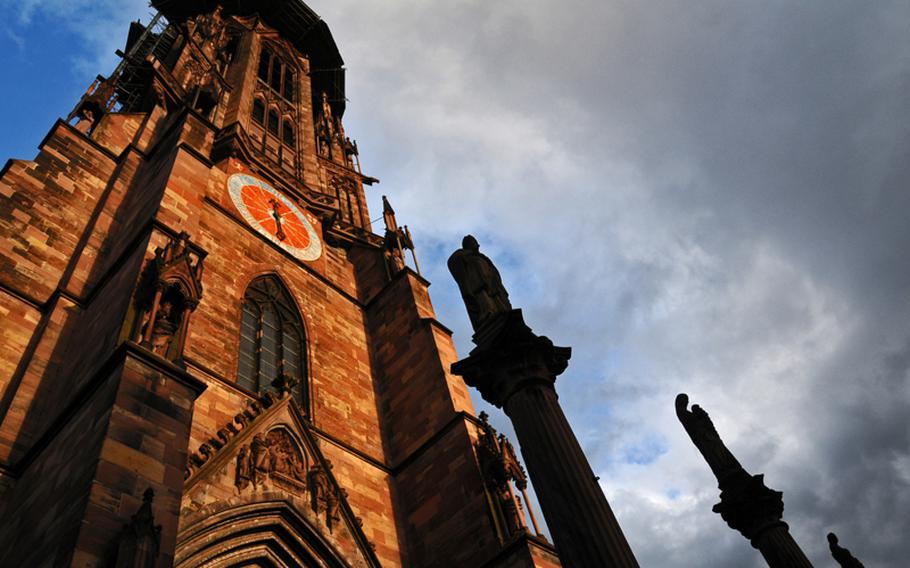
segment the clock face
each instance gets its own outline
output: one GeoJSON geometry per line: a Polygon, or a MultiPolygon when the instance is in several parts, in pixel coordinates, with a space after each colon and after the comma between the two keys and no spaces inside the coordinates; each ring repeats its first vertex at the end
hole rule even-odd
{"type": "Polygon", "coordinates": [[[265,182],[250,175],[237,173],[231,176],[228,181],[228,188],[232,201],[244,219],[258,232],[300,260],[309,261],[318,259],[322,253],[322,245],[315,230],[302,211],[292,201],[265,182]]]}

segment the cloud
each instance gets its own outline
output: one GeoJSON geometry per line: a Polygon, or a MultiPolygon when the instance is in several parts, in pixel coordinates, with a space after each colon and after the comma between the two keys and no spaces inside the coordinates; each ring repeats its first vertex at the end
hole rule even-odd
{"type": "MultiPolygon", "coordinates": [[[[910,96],[910,7],[905,0],[838,0],[742,2],[723,0],[667,0],[660,3],[578,0],[569,7],[555,0],[455,0],[450,2],[314,0],[308,3],[329,23],[348,66],[346,130],[358,139],[365,171],[384,180],[369,198],[375,216],[382,192],[390,196],[401,221],[411,227],[440,319],[454,329],[461,354],[469,350],[470,327],[444,260],[467,232],[476,234],[534,329],[573,349],[572,365],[557,382],[560,400],[643,567],[762,566],[760,555],[710,511],[718,496],[715,480],[672,413],[674,396],[683,391],[710,412],[725,442],[750,472],[766,474],[767,485],[783,492],[790,529],[816,565],[831,565],[823,535],[832,529],[867,566],[900,566],[910,554],[910,438],[910,267],[904,253],[910,249],[910,96]]],[[[6,33],[29,43],[37,26],[52,26],[86,46],[69,54],[74,73],[89,77],[112,70],[129,21],[149,11],[143,1],[0,0],[6,33]]],[[[511,433],[507,419],[495,413],[496,427],[511,433]]]]}
{"type": "Polygon", "coordinates": [[[790,529],[816,564],[831,564],[823,535],[833,528],[867,566],[899,566],[907,556],[910,412],[910,271],[903,252],[909,250],[910,170],[910,6],[901,1],[730,2],[708,0],[649,3],[580,1],[570,8],[551,0],[431,3],[408,1],[363,4],[312,1],[311,5],[330,23],[348,66],[348,131],[358,136],[366,168],[384,180],[382,186],[414,233],[440,318],[454,327],[462,354],[470,348],[467,320],[443,261],[467,231],[478,235],[483,250],[498,263],[513,300],[536,330],[574,348],[571,367],[557,383],[560,399],[643,566],[761,566],[761,557],[709,509],[718,498],[715,481],[672,413],[675,393],[686,392],[711,413],[723,437],[745,466],[784,494],[790,529]]]}

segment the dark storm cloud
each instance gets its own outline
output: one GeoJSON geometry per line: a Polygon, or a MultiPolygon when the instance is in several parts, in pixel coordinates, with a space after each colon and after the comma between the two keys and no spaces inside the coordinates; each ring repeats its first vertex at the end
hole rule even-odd
{"type": "Polygon", "coordinates": [[[671,413],[674,394],[686,390],[711,412],[724,438],[750,471],[766,473],[769,485],[783,491],[793,532],[818,565],[830,564],[823,535],[831,528],[870,566],[899,566],[910,554],[906,539],[910,484],[908,363],[910,359],[910,222],[910,33],[910,4],[903,2],[698,2],[538,2],[387,2],[368,7],[351,3],[313,4],[332,25],[349,65],[350,130],[359,132],[366,163],[375,164],[398,208],[425,246],[423,265],[434,282],[434,300],[443,319],[455,325],[462,352],[469,332],[442,260],[465,231],[482,231],[481,244],[493,259],[511,255],[503,276],[534,327],[575,348],[574,364],[558,384],[563,402],[644,566],[761,566],[759,555],[709,511],[717,496],[714,480],[671,413]],[[636,452],[666,443],[664,454],[643,459],[636,452]]]}
{"type": "MultiPolygon", "coordinates": [[[[402,222],[410,224],[441,320],[452,326],[463,354],[471,331],[444,261],[466,232],[476,233],[535,330],[574,348],[573,364],[557,384],[561,399],[643,567],[761,567],[761,556],[709,510],[718,497],[715,481],[673,415],[673,397],[683,390],[710,412],[723,438],[752,473],[765,473],[768,485],[784,492],[790,528],[817,566],[832,565],[823,536],[832,528],[868,566],[903,566],[910,557],[910,376],[910,222],[910,1],[589,0],[385,1],[313,0],[309,3],[329,23],[348,66],[346,131],[358,138],[365,170],[384,181],[370,198],[375,217],[380,193],[389,194],[402,222]]],[[[122,36],[103,43],[122,8],[106,4],[94,11],[65,9],[99,54],[122,44],[122,36]]],[[[23,16],[64,6],[89,4],[31,0],[21,4],[23,16]]]]}

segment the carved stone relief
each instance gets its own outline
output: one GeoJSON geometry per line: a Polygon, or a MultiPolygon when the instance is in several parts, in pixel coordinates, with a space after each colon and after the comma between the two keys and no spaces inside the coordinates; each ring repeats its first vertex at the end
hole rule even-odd
{"type": "Polygon", "coordinates": [[[286,429],[279,427],[271,430],[267,433],[257,433],[250,443],[240,448],[235,462],[235,485],[240,495],[249,490],[267,489],[276,484],[286,491],[306,493],[313,512],[323,518],[329,532],[340,519],[339,510],[339,496],[326,471],[319,463],[304,452],[286,429]]]}

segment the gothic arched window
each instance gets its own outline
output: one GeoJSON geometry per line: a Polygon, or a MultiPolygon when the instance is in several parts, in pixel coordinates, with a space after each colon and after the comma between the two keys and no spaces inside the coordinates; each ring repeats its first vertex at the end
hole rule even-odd
{"type": "Polygon", "coordinates": [[[252,115],[253,120],[257,122],[258,124],[263,125],[265,124],[265,119],[266,109],[265,104],[262,99],[257,97],[254,101],[252,115]]]}
{"type": "Polygon", "coordinates": [[[282,135],[283,143],[290,148],[294,149],[296,140],[294,128],[290,120],[285,119],[282,124],[282,135]]]}
{"type": "Polygon", "coordinates": [[[262,48],[260,55],[260,59],[258,71],[258,76],[261,81],[272,89],[275,93],[291,103],[295,103],[297,74],[292,67],[284,62],[274,53],[270,49],[262,48]]]}
{"type": "Polygon", "coordinates": [[[285,374],[295,385],[292,390],[294,396],[304,410],[308,410],[305,341],[303,325],[289,292],[277,277],[269,275],[256,278],[247,288],[242,307],[241,330],[237,382],[241,386],[257,393],[272,389],[272,381],[285,374]]]}
{"type": "Polygon", "coordinates": [[[270,109],[268,115],[268,124],[267,126],[269,134],[271,134],[277,137],[279,133],[279,122],[280,120],[278,111],[275,109],[270,109]]]}

